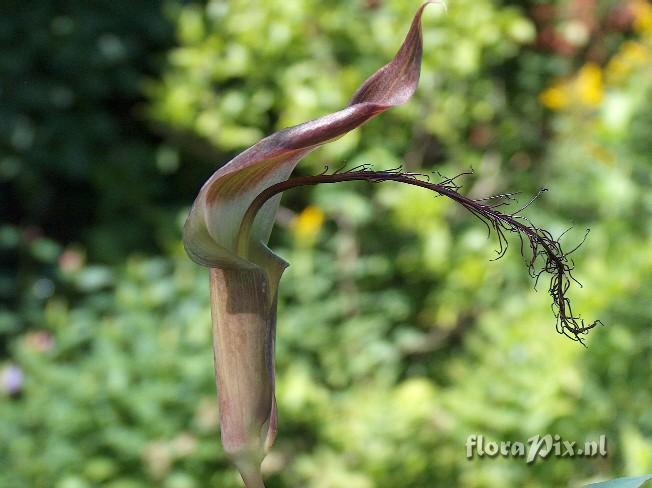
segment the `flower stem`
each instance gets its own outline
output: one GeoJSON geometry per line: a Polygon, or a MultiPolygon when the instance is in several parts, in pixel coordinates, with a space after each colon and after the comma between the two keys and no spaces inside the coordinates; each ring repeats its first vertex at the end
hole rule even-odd
{"type": "Polygon", "coordinates": [[[211,312],[213,324],[213,342],[217,389],[218,393],[222,445],[226,454],[238,468],[248,488],[264,487],[260,470],[260,465],[276,434],[276,410],[274,396],[274,355],[276,303],[268,297],[270,289],[265,272],[259,269],[224,269],[210,268],[211,312]]]}

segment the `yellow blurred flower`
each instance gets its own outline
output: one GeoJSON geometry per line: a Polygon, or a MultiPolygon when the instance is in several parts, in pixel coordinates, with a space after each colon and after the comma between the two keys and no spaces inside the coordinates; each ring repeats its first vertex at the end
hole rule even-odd
{"type": "Polygon", "coordinates": [[[318,235],[325,219],[325,214],[320,208],[313,206],[308,206],[298,215],[292,221],[291,226],[294,236],[300,243],[309,245],[313,243],[318,235]]]}
{"type": "Polygon", "coordinates": [[[600,105],[604,96],[602,69],[597,64],[593,63],[586,63],[580,70],[575,80],[575,90],[581,103],[587,106],[594,107],[600,105]]]}
{"type": "Polygon", "coordinates": [[[648,1],[642,0],[636,0],[631,3],[631,7],[634,18],[634,29],[641,34],[652,35],[652,6],[648,1]]]}
{"type": "Polygon", "coordinates": [[[650,53],[648,48],[639,42],[631,41],[627,41],[622,44],[619,52],[622,57],[633,63],[637,63],[639,64],[648,61],[650,57],[650,53]]]}
{"type": "Polygon", "coordinates": [[[579,71],[575,77],[565,80],[559,80],[539,95],[540,103],[551,110],[562,110],[568,107],[572,104],[577,104],[587,107],[594,107],[599,106],[602,101],[604,95],[603,76],[601,67],[595,63],[586,63],[579,71]]]}
{"type": "Polygon", "coordinates": [[[569,105],[570,101],[568,90],[564,83],[557,83],[547,89],[539,95],[540,103],[547,108],[554,110],[561,110],[565,108],[569,105]]]}
{"type": "Polygon", "coordinates": [[[626,77],[633,69],[646,63],[651,59],[651,53],[647,46],[635,41],[626,41],[621,46],[617,53],[611,59],[605,69],[608,83],[617,83],[626,77]]]}

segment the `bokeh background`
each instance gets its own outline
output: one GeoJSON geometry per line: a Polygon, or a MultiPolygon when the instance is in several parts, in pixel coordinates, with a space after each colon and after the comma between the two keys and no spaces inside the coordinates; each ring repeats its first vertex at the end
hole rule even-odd
{"type": "MultiPolygon", "coordinates": [[[[571,292],[575,307],[588,320],[599,318],[606,324],[589,334],[586,348],[556,333],[545,284],[534,290],[515,241],[504,259],[492,262],[497,246],[480,223],[450,202],[419,189],[392,184],[350,183],[295,190],[285,195],[271,246],[292,264],[282,281],[277,349],[280,435],[264,466],[269,487],[360,488],[385,487],[571,487],[601,478],[652,472],[652,192],[652,5],[642,0],[501,1],[497,0],[448,0],[448,11],[432,6],[424,16],[424,57],[421,84],[413,100],[307,157],[296,173],[311,174],[347,163],[453,175],[474,168],[462,191],[477,197],[520,190],[523,204],[543,186],[549,189],[526,211],[531,220],[557,234],[572,226],[561,242],[570,250],[591,228],[591,234],[575,256],[576,277],[585,285],[571,292]],[[465,441],[473,433],[491,440],[522,440],[547,432],[577,442],[608,435],[608,458],[547,459],[528,466],[522,459],[466,459],[465,441]]],[[[211,350],[207,273],[184,255],[180,229],[200,185],[217,167],[268,133],[342,108],[359,83],[394,54],[419,3],[405,0],[56,1],[8,2],[0,6],[0,263],[0,486],[10,488],[239,487],[240,479],[221,452],[211,350]]]]}

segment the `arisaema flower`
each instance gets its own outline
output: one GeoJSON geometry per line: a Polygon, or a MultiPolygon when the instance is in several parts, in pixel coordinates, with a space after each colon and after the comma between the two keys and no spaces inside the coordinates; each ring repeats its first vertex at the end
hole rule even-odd
{"type": "Polygon", "coordinates": [[[187,252],[193,260],[210,268],[210,277],[214,346],[223,446],[240,470],[248,486],[261,486],[259,465],[274,439],[276,428],[276,412],[274,394],[274,344],[277,285],[287,263],[268,249],[266,245],[274,223],[279,197],[268,200],[246,228],[243,223],[247,210],[256,197],[265,189],[288,178],[299,161],[318,146],[341,136],[388,109],[407,101],[415,91],[419,79],[422,50],[421,17],[425,4],[418,10],[405,40],[395,57],[362,84],[346,108],[312,121],[280,131],[260,141],[217,170],[204,185],[195,201],[184,230],[184,242],[187,252]]]}
{"type": "Polygon", "coordinates": [[[404,42],[393,59],[368,78],[358,89],[347,106],[339,111],[291,128],[285,129],[263,139],[217,170],[202,187],[184,227],[184,243],[189,256],[196,262],[209,268],[214,351],[223,448],[239,470],[248,488],[264,486],[259,466],[276,435],[277,419],[274,391],[274,351],[277,291],[279,281],[287,263],[267,247],[282,191],[292,186],[353,180],[381,181],[392,180],[424,187],[453,199],[487,222],[499,235],[502,250],[505,230],[526,234],[534,259],[542,254],[546,259],[545,271],[557,272],[550,287],[557,306],[558,323],[576,336],[588,329],[565,313],[570,309],[563,295],[570,267],[560,249],[545,231],[523,225],[514,214],[501,214],[490,205],[458,195],[454,177],[434,185],[413,175],[392,171],[373,172],[365,168],[355,171],[288,179],[299,161],[318,146],[336,139],[390,108],[407,102],[416,90],[420,73],[422,50],[421,16],[428,2],[417,11],[404,42]]]}

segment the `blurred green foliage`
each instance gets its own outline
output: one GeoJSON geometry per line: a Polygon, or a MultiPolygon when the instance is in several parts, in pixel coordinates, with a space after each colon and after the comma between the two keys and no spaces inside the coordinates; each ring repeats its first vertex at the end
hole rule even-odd
{"type": "MultiPolygon", "coordinates": [[[[352,184],[297,190],[285,196],[271,245],[292,264],[282,280],[277,351],[280,434],[264,466],[270,487],[359,488],[407,486],[538,487],[575,485],[605,477],[652,471],[652,305],[652,168],[652,71],[652,6],[644,1],[509,2],[457,0],[444,10],[431,6],[424,18],[424,62],[420,87],[414,100],[312,154],[297,170],[306,174],[361,163],[454,175],[473,167],[475,173],[463,180],[465,193],[478,197],[521,190],[523,203],[543,185],[549,188],[527,212],[534,222],[557,235],[574,226],[561,242],[571,250],[591,227],[589,238],[575,255],[576,277],[585,285],[572,293],[576,310],[588,319],[601,318],[609,326],[592,331],[586,349],[556,334],[544,282],[534,291],[515,242],[505,258],[492,262],[496,246],[480,223],[445,200],[406,186],[352,184]],[[552,458],[529,465],[521,459],[466,459],[466,438],[473,433],[491,440],[521,440],[548,432],[580,443],[608,435],[608,458],[552,458]]],[[[0,22],[2,88],[0,92],[0,202],[7,211],[0,230],[1,275],[0,342],[0,487],[237,487],[241,482],[220,451],[212,364],[206,271],[189,262],[181,248],[180,227],[200,184],[218,166],[267,133],[341,108],[360,82],[393,55],[417,5],[398,0],[213,2],[125,2],[16,6],[0,22]]]]}

